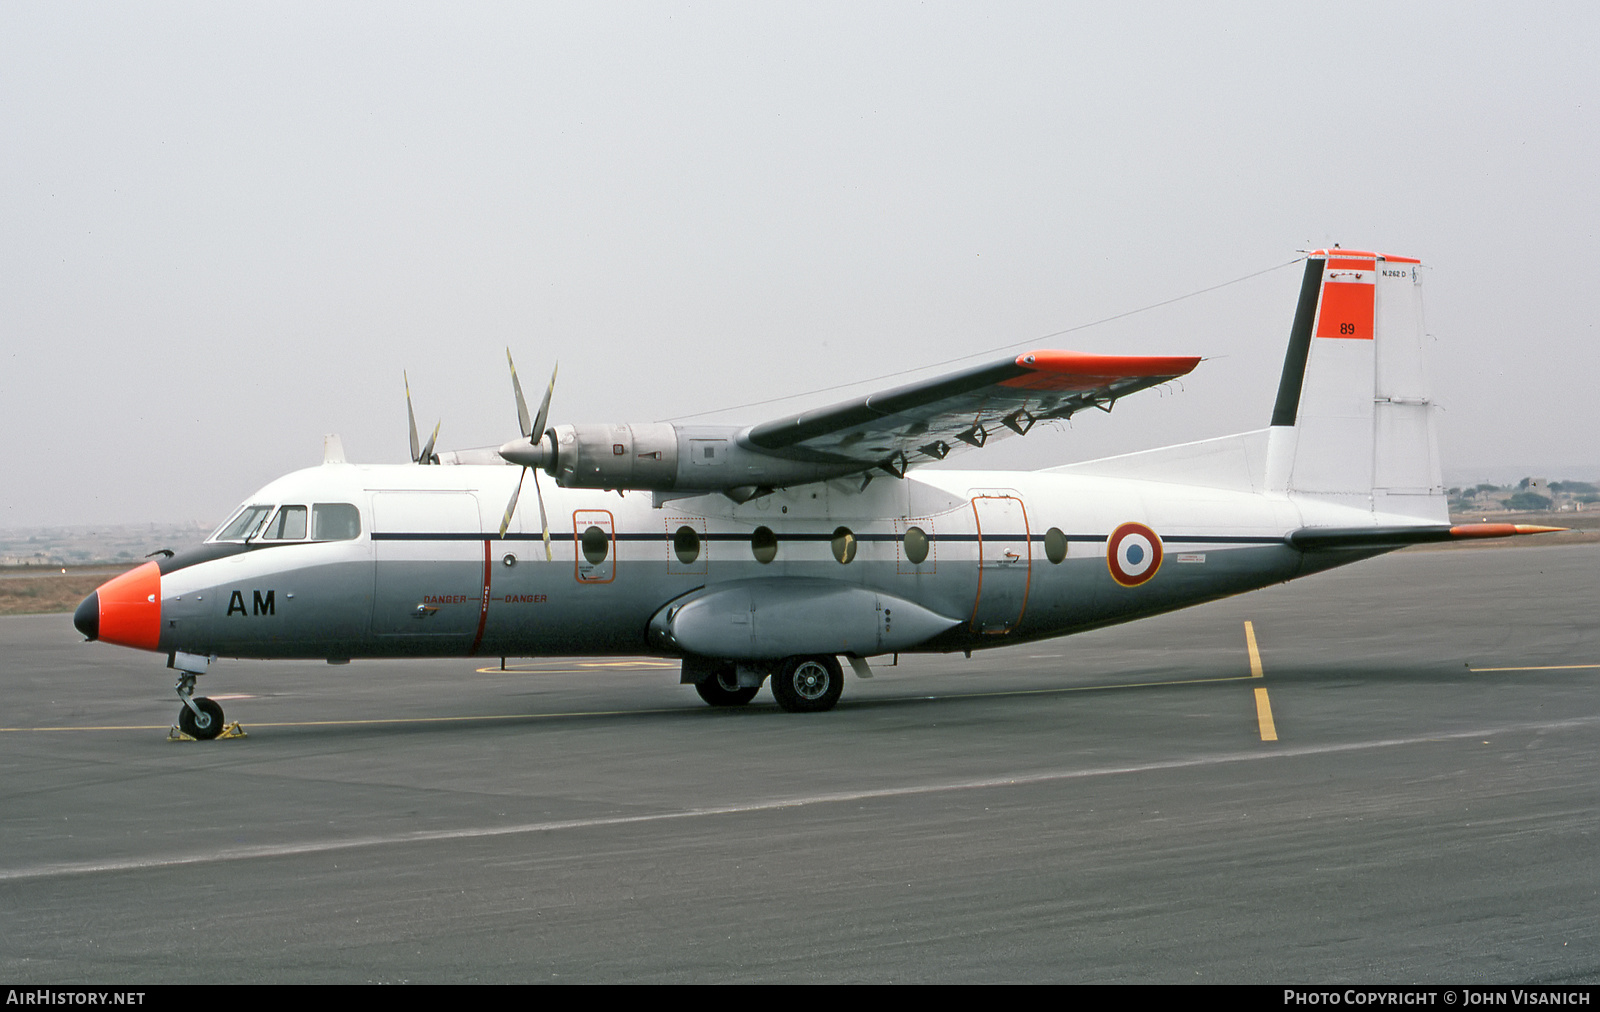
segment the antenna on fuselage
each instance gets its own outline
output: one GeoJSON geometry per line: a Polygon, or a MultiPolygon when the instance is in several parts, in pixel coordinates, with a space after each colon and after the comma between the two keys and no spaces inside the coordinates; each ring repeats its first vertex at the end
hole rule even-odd
{"type": "Polygon", "coordinates": [[[341,437],[337,434],[326,434],[324,438],[324,464],[346,464],[346,459],[341,437]]]}

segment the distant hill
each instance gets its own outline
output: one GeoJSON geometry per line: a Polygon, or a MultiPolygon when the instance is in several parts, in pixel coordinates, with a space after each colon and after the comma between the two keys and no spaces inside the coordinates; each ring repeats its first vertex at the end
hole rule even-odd
{"type": "Polygon", "coordinates": [[[162,548],[178,549],[203,540],[210,532],[208,527],[195,523],[185,524],[150,524],[0,529],[0,567],[54,567],[135,562],[162,548]]]}

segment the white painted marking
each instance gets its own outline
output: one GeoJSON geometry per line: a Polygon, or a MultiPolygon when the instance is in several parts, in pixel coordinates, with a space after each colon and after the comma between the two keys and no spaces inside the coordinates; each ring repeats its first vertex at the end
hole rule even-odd
{"type": "Polygon", "coordinates": [[[1575,729],[1600,724],[1600,716],[1549,722],[1528,722],[1466,731],[1446,732],[1351,743],[1222,754],[1120,766],[1087,767],[866,790],[836,792],[754,800],[743,803],[640,815],[542,821],[514,825],[388,834],[249,847],[230,847],[177,856],[57,863],[0,869],[0,882],[32,880],[96,873],[137,871],[343,851],[373,847],[508,836],[662,822],[710,816],[734,815],[817,805],[935,794],[944,792],[1004,788],[1061,781],[1223,765],[1233,763],[1353,752],[1466,739],[1489,739],[1509,733],[1575,729]]]}

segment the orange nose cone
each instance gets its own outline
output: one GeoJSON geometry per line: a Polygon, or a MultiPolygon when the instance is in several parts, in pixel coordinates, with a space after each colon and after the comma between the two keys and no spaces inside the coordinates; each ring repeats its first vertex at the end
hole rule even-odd
{"type": "Polygon", "coordinates": [[[160,571],[153,560],[115,578],[98,588],[99,609],[98,637],[101,641],[148,650],[157,650],[160,630],[160,571]]]}

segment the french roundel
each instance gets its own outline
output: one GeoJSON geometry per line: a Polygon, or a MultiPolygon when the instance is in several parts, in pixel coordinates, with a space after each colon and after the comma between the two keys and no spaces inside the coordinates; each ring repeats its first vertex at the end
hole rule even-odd
{"type": "Polygon", "coordinates": [[[1163,556],[1162,542],[1158,536],[1150,527],[1129,521],[1117,527],[1108,539],[1107,560],[1109,570],[1116,582],[1126,587],[1139,586],[1152,578],[1160,567],[1163,556]]]}

